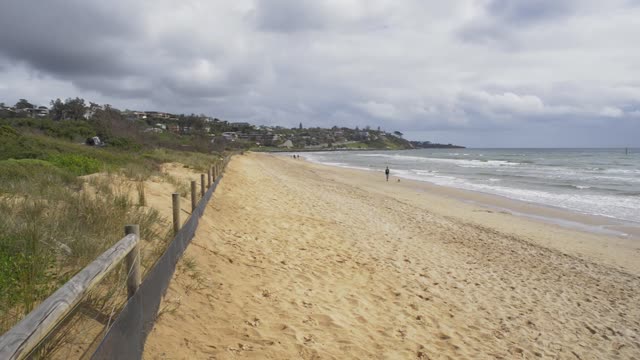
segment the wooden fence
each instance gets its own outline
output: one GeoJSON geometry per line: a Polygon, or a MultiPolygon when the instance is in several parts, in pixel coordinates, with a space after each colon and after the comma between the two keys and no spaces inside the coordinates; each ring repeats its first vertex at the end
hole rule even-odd
{"type": "MultiPolygon", "coordinates": [[[[23,359],[29,356],[49,335],[79,304],[87,293],[93,288],[124,259],[126,263],[127,275],[127,291],[129,300],[136,294],[141,283],[139,240],[139,225],[126,225],[125,230],[125,237],[120,240],[77,274],[38,306],[16,325],[0,337],[0,359],[4,360],[23,359]]],[[[225,157],[222,163],[216,163],[209,168],[207,175],[208,180],[205,185],[205,174],[200,175],[200,196],[204,202],[205,188],[210,188],[220,176],[230,157],[225,157]]],[[[180,230],[180,195],[175,193],[172,195],[173,207],[173,223],[174,235],[180,230]]],[[[191,196],[192,212],[197,207],[196,181],[191,181],[191,196]]]]}

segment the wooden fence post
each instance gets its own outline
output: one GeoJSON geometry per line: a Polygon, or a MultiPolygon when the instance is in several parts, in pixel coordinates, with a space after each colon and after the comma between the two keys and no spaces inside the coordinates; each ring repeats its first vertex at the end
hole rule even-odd
{"type": "Polygon", "coordinates": [[[212,172],[211,168],[209,168],[207,174],[207,189],[211,187],[212,181],[212,172]]]}
{"type": "Polygon", "coordinates": [[[201,197],[204,197],[205,191],[205,174],[201,174],[201,197]]]}
{"type": "Polygon", "coordinates": [[[191,181],[191,208],[192,212],[194,211],[197,205],[197,188],[196,181],[191,181]]]}
{"type": "Polygon", "coordinates": [[[140,259],[140,245],[139,247],[140,236],[139,225],[125,225],[125,235],[135,234],[136,238],[136,244],[132,250],[127,254],[125,264],[128,272],[127,281],[127,286],[128,298],[131,298],[135,294],[139,287],[141,282],[140,259]]]}
{"type": "Polygon", "coordinates": [[[143,179],[142,181],[141,179],[137,184],[139,206],[146,206],[145,188],[143,179]]]}
{"type": "Polygon", "coordinates": [[[173,218],[173,224],[174,234],[177,234],[179,230],[181,225],[180,218],[180,194],[178,193],[173,193],[172,196],[173,218]]]}

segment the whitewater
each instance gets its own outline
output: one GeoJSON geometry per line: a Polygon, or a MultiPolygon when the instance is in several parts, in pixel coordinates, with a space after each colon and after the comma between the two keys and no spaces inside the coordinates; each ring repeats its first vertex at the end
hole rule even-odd
{"type": "Polygon", "coordinates": [[[627,155],[624,149],[422,149],[399,151],[346,151],[305,153],[305,157],[311,161],[328,165],[382,172],[387,165],[395,177],[429,182],[435,184],[491,194],[542,205],[556,207],[580,213],[601,216],[634,223],[640,222],[640,149],[631,149],[627,155]]]}

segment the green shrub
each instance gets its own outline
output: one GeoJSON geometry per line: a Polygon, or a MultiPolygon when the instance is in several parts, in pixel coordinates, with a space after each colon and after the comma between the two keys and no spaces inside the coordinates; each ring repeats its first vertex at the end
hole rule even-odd
{"type": "Polygon", "coordinates": [[[97,160],[93,158],[82,155],[72,154],[60,154],[51,156],[46,160],[58,167],[78,176],[99,172],[103,165],[97,160]]]}
{"type": "Polygon", "coordinates": [[[142,149],[142,145],[141,145],[134,140],[129,138],[123,137],[115,137],[108,140],[107,144],[110,146],[118,148],[131,150],[138,151],[142,149]]]}
{"type": "Polygon", "coordinates": [[[73,141],[83,140],[96,134],[96,129],[88,121],[72,120],[66,120],[56,121],[46,118],[42,119],[26,118],[15,118],[13,119],[1,119],[0,123],[6,124],[16,128],[41,132],[49,136],[66,139],[73,141]]]}
{"type": "Polygon", "coordinates": [[[37,144],[16,131],[14,128],[3,124],[0,128],[0,160],[13,158],[17,159],[24,158],[37,158],[40,153],[38,150],[37,144]]]}
{"type": "Polygon", "coordinates": [[[11,126],[5,125],[1,125],[0,128],[0,137],[14,137],[19,136],[18,132],[13,128],[11,126]]]}
{"type": "Polygon", "coordinates": [[[7,160],[0,160],[0,194],[25,194],[40,195],[51,191],[51,188],[58,188],[61,186],[67,186],[75,188],[79,183],[75,175],[57,167],[46,161],[34,159],[11,159],[7,160]]]}

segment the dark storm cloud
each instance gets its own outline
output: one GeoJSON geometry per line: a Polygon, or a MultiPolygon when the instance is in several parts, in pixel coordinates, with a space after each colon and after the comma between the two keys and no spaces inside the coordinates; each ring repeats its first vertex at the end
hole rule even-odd
{"type": "Polygon", "coordinates": [[[540,25],[569,16],[578,8],[578,3],[574,0],[540,0],[532,1],[510,0],[491,0],[484,7],[484,12],[475,19],[458,30],[457,34],[459,38],[466,42],[488,44],[493,43],[507,50],[519,50],[524,46],[515,39],[514,34],[526,27],[540,25]]]}
{"type": "MultiPolygon", "coordinates": [[[[83,89],[87,91],[98,91],[119,98],[143,98],[150,95],[150,89],[154,88],[151,82],[143,78],[135,77],[136,76],[130,77],[121,76],[114,78],[95,76],[84,76],[75,78],[74,85],[80,89],[83,89]]],[[[155,87],[156,91],[158,91],[158,87],[155,87]]]]}
{"type": "MultiPolygon", "coordinates": [[[[87,75],[92,74],[117,75],[131,70],[123,59],[120,47],[122,43],[135,36],[139,30],[133,17],[128,19],[125,11],[117,11],[118,7],[113,7],[93,1],[71,1],[55,0],[42,2],[30,0],[12,1],[3,5],[0,14],[0,54],[11,60],[27,62],[38,69],[56,74],[71,75],[87,75]]],[[[135,14],[135,6],[130,8],[135,14]]]]}
{"type": "Polygon", "coordinates": [[[231,120],[293,127],[302,121],[305,126],[379,126],[387,130],[440,132],[471,140],[481,130],[487,143],[502,140],[489,134],[529,128],[533,140],[547,126],[579,127],[588,124],[623,124],[632,129],[640,122],[640,85],[629,80],[640,78],[640,53],[633,39],[640,35],[638,1],[555,0],[526,1],[504,0],[459,0],[448,2],[429,0],[238,0],[232,1],[52,0],[6,0],[0,11],[0,101],[12,103],[23,97],[45,105],[51,98],[80,96],[124,108],[206,114],[231,120]]]}
{"type": "MultiPolygon", "coordinates": [[[[205,34],[199,39],[193,38],[194,24],[178,24],[170,12],[181,9],[179,5],[169,7],[159,20],[145,18],[149,11],[140,3],[125,1],[71,1],[57,0],[42,2],[28,1],[14,1],[0,11],[0,58],[9,63],[25,63],[39,72],[70,81],[81,90],[95,91],[117,98],[159,96],[159,102],[178,96],[209,98],[237,92],[248,82],[247,77],[254,73],[245,61],[220,65],[219,59],[227,55],[222,47],[209,45],[205,34]]],[[[204,23],[198,26],[208,26],[204,23]]]]}

